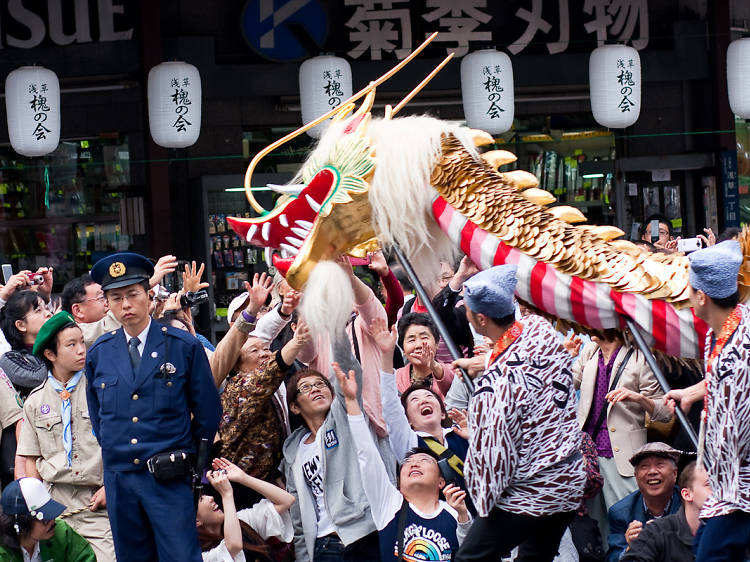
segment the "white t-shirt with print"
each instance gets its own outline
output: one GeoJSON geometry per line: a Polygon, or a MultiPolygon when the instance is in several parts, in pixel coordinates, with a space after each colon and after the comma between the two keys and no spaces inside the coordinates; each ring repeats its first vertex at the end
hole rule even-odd
{"type": "Polygon", "coordinates": [[[323,537],[337,532],[331,521],[325,505],[324,490],[324,471],[321,460],[321,452],[322,450],[319,436],[311,443],[305,443],[311,434],[309,433],[302,439],[297,456],[297,461],[301,463],[303,473],[306,481],[315,499],[317,516],[317,532],[316,537],[323,537]]]}

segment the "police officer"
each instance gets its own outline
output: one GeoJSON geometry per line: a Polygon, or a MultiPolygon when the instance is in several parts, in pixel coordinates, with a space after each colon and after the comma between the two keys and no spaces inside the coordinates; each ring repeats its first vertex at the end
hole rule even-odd
{"type": "Polygon", "coordinates": [[[92,269],[91,276],[104,290],[110,309],[123,327],[101,336],[89,350],[86,362],[87,394],[92,426],[102,448],[106,495],[118,561],[202,561],[195,523],[195,513],[189,481],[191,470],[189,465],[198,439],[205,438],[212,442],[221,416],[221,406],[206,355],[197,339],[185,331],[157,325],[149,316],[148,280],[153,273],[153,266],[145,257],[131,253],[118,253],[99,260],[92,269]]]}

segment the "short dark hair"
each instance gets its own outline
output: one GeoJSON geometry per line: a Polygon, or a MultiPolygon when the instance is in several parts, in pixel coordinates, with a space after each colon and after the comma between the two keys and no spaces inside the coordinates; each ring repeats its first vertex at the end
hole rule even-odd
{"type": "Polygon", "coordinates": [[[645,240],[640,239],[632,241],[633,244],[637,246],[642,246],[643,248],[647,249],[652,252],[656,252],[657,248],[650,242],[645,240]]]}
{"type": "Polygon", "coordinates": [[[13,515],[4,513],[0,513],[0,545],[14,551],[20,551],[21,547],[20,542],[20,536],[29,533],[35,519],[29,513],[13,515]],[[18,529],[16,532],[16,525],[18,529]]]}
{"type": "Polygon", "coordinates": [[[410,312],[403,316],[402,316],[398,323],[398,343],[399,347],[403,348],[404,337],[408,328],[413,325],[423,326],[428,328],[434,337],[436,344],[440,341],[440,336],[437,327],[428,314],[422,313],[410,312]]]}
{"type": "Polygon", "coordinates": [[[739,291],[735,291],[732,295],[722,298],[717,298],[711,297],[707,295],[710,300],[718,307],[724,309],[734,309],[740,301],[740,295],[739,291]]]}
{"type": "Polygon", "coordinates": [[[86,287],[95,283],[88,272],[78,277],[73,278],[63,287],[62,296],[62,309],[72,314],[72,305],[78,303],[84,302],[86,295],[86,287]]]}
{"type": "Polygon", "coordinates": [[[39,356],[44,362],[48,369],[51,371],[53,370],[53,363],[48,359],[44,353],[44,351],[48,349],[57,355],[59,344],[59,335],[65,330],[72,327],[80,328],[76,322],[68,322],[58,330],[54,337],[50,338],[40,350],[39,356]]]}
{"type": "Polygon", "coordinates": [[[669,235],[671,238],[673,235],[673,228],[671,222],[671,220],[662,214],[651,214],[645,221],[639,230],[639,238],[643,236],[646,232],[649,226],[652,221],[657,220],[660,224],[664,224],[667,226],[669,235]]]}
{"type": "Polygon", "coordinates": [[[400,398],[404,412],[406,412],[406,404],[410,394],[418,390],[425,390],[432,394],[437,400],[440,406],[443,417],[442,426],[449,427],[453,424],[448,415],[443,398],[430,387],[417,383],[418,384],[413,384],[403,392],[400,398]]]}
{"type": "Polygon", "coordinates": [[[24,336],[18,329],[14,323],[18,320],[23,320],[26,315],[36,306],[40,299],[44,300],[42,296],[35,291],[27,290],[15,291],[8,299],[5,305],[0,311],[0,327],[12,349],[17,350],[21,350],[25,349],[24,336]]]}
{"type": "Polygon", "coordinates": [[[317,377],[324,381],[331,392],[334,393],[334,389],[328,378],[321,372],[311,369],[303,369],[293,374],[286,383],[287,393],[287,405],[288,407],[295,403],[299,392],[297,388],[300,380],[307,377],[317,377]]]}
{"type": "Polygon", "coordinates": [[[515,312],[510,314],[503,317],[487,317],[495,324],[500,327],[505,327],[509,326],[513,324],[515,320],[515,312]]]}
{"type": "Polygon", "coordinates": [[[738,237],[742,231],[737,227],[728,227],[716,238],[716,243],[724,242],[722,241],[732,240],[738,237]]]}
{"type": "Polygon", "coordinates": [[[410,278],[406,272],[400,264],[394,264],[390,265],[390,269],[406,293],[410,293],[414,291],[414,288],[410,278]]]}
{"type": "Polygon", "coordinates": [[[686,488],[692,490],[695,471],[697,467],[696,461],[692,461],[684,467],[679,477],[678,482],[678,488],[681,489],[686,488]]]}

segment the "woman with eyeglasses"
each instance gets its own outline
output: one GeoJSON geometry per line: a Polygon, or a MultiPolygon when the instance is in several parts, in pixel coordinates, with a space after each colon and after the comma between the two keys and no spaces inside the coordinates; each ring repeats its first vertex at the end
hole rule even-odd
{"type": "Polygon", "coordinates": [[[0,368],[8,377],[22,398],[26,397],[31,390],[46,380],[47,374],[47,368],[42,360],[32,355],[31,351],[38,333],[45,321],[52,316],[44,300],[37,292],[29,290],[16,291],[9,297],[5,305],[0,311],[0,327],[12,349],[0,357],[0,368]]]}
{"type": "MultiPolygon", "coordinates": [[[[228,379],[221,397],[223,412],[219,428],[221,444],[221,456],[226,458],[254,477],[270,481],[278,476],[277,468],[281,459],[282,444],[288,431],[287,424],[279,407],[284,405],[276,403],[274,394],[282,383],[299,352],[307,343],[310,337],[305,321],[300,321],[292,339],[280,350],[274,353],[270,351],[268,342],[252,336],[247,339],[235,364],[235,374],[228,379]]],[[[257,500],[257,495],[241,487],[234,490],[238,507],[248,507],[257,500]]]]}

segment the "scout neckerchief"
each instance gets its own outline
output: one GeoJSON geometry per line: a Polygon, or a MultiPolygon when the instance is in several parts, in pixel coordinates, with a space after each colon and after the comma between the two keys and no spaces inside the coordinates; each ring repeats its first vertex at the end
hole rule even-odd
{"type": "Polygon", "coordinates": [[[496,342],[488,364],[492,365],[497,358],[520,336],[523,330],[523,324],[519,321],[515,321],[513,325],[507,330],[503,334],[496,342]]]}
{"type": "Polygon", "coordinates": [[[67,458],[68,467],[72,466],[72,441],[71,412],[72,408],[70,400],[71,392],[75,389],[83,374],[83,369],[72,377],[64,387],[57,379],[56,380],[50,371],[48,374],[48,378],[52,386],[60,395],[62,402],[62,411],[63,431],[62,435],[63,443],[67,458]]]}
{"type": "Polygon", "coordinates": [[[705,447],[705,434],[707,421],[709,397],[709,380],[711,373],[714,360],[718,358],[725,345],[740,324],[742,316],[740,307],[736,306],[724,322],[720,333],[706,363],[706,375],[704,379],[705,388],[703,409],[701,415],[701,424],[699,434],[699,439],[698,462],[699,466],[703,464],[703,458],[705,447]]]}

